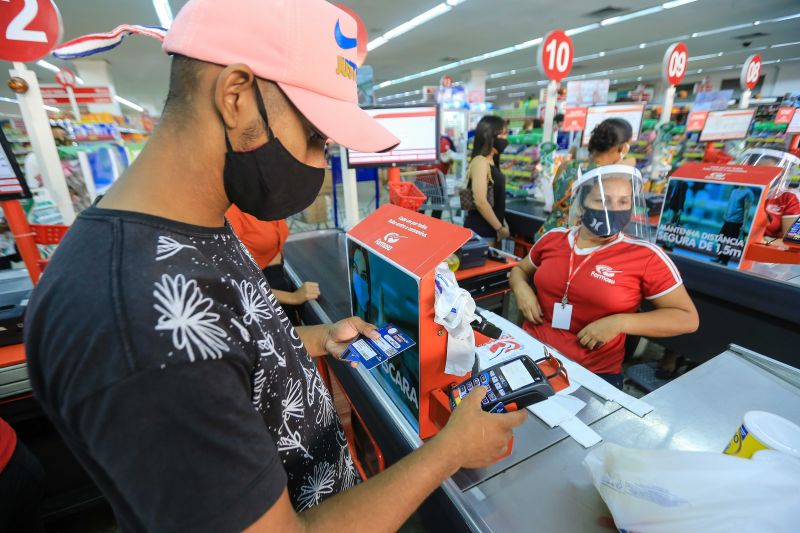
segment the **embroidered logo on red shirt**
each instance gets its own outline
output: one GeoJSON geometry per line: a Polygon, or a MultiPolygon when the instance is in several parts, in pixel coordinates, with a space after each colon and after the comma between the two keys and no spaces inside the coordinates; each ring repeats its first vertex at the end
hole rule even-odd
{"type": "Polygon", "coordinates": [[[622,270],[614,270],[613,268],[606,265],[599,264],[595,266],[595,270],[590,273],[592,277],[603,281],[612,285],[616,283],[614,278],[616,274],[622,273],[622,270]]]}

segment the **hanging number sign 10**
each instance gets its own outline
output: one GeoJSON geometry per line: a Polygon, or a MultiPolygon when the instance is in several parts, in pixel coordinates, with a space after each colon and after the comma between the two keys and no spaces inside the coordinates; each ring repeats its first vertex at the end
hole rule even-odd
{"type": "Polygon", "coordinates": [[[574,50],[571,38],[565,34],[563,30],[554,30],[546,35],[539,47],[537,55],[537,59],[539,71],[549,79],[553,81],[559,82],[568,75],[572,67],[574,56],[574,50]]]}
{"type": "Polygon", "coordinates": [[[16,62],[29,62],[38,60],[48,55],[58,43],[63,33],[62,23],[60,13],[52,0],[0,0],[0,60],[16,62]]]}
{"type": "Polygon", "coordinates": [[[751,90],[755,88],[761,76],[762,62],[760,55],[756,54],[749,56],[743,66],[740,77],[740,85],[742,90],[751,90]]]}
{"type": "Polygon", "coordinates": [[[673,86],[679,84],[683,79],[687,71],[688,65],[688,49],[684,43],[679,42],[670,46],[666,52],[663,61],[663,78],[666,83],[673,86]]]}

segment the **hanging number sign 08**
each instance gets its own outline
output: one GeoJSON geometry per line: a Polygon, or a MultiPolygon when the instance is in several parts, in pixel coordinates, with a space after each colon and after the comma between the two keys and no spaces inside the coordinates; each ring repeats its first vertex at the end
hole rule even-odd
{"type": "Polygon", "coordinates": [[[682,81],[686,73],[688,65],[688,49],[684,43],[679,42],[670,46],[666,51],[663,62],[663,77],[664,81],[671,85],[677,85],[682,81]]]}
{"type": "Polygon", "coordinates": [[[574,50],[571,38],[565,34],[563,30],[555,30],[546,35],[539,47],[537,57],[539,71],[549,79],[555,81],[559,82],[568,75],[572,67],[574,56],[574,50]]]}
{"type": "Polygon", "coordinates": [[[62,35],[63,31],[60,13],[52,0],[0,0],[0,60],[16,62],[29,62],[38,60],[48,55],[58,43],[62,35]]]}
{"type": "Polygon", "coordinates": [[[740,77],[740,85],[742,90],[751,90],[755,88],[761,76],[762,60],[759,54],[753,54],[744,63],[740,77]]]}

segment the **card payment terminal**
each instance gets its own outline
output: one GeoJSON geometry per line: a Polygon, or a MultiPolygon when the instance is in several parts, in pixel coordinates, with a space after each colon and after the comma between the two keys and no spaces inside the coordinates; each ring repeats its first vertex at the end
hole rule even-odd
{"type": "Polygon", "coordinates": [[[537,365],[535,361],[525,354],[484,370],[472,378],[452,387],[449,393],[451,406],[453,410],[461,402],[462,398],[478,386],[484,386],[489,389],[482,401],[482,410],[490,412],[500,412],[504,410],[518,410],[544,400],[553,395],[554,391],[547,378],[537,365]]]}

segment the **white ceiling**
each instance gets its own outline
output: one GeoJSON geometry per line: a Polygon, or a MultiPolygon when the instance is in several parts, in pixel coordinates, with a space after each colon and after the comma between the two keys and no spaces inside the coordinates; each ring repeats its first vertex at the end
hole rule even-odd
{"type": "MultiPolygon", "coordinates": [[[[449,12],[393,40],[370,53],[367,63],[375,67],[376,82],[389,80],[534,39],[555,28],[573,28],[600,21],[601,17],[587,17],[587,13],[609,6],[635,11],[662,3],[654,0],[467,0],[449,12]]],[[[800,13],[800,3],[796,0],[700,0],[694,3],[573,36],[576,57],[638,44],[689,35],[693,33],[800,13]]],[[[118,95],[159,111],[166,94],[169,62],[156,41],[142,37],[129,37],[123,45],[103,56],[110,64],[118,95]]],[[[708,69],[742,62],[753,49],[780,43],[800,41],[800,18],[773,24],[763,24],[710,36],[685,39],[691,57],[723,52],[723,56],[690,62],[690,68],[708,69]],[[748,50],[737,37],[755,32],[767,34],[749,39],[752,43],[748,50]]],[[[66,40],[89,33],[109,30],[121,23],[157,25],[158,21],[151,0],[56,0],[63,17],[66,40]]],[[[360,15],[373,38],[438,4],[442,0],[343,0],[360,15]]],[[[612,78],[656,77],[667,43],[575,63],[572,75],[627,68],[638,70],[604,76],[612,78]]],[[[498,87],[541,80],[541,76],[534,70],[536,47],[454,69],[447,72],[460,80],[468,69],[485,69],[491,74],[516,69],[523,71],[516,75],[488,81],[487,87],[502,98],[508,94],[498,87]]],[[[437,83],[442,73],[388,87],[379,91],[377,96],[385,96],[437,83]]],[[[800,44],[760,51],[765,61],[800,57],[800,44]]],[[[33,66],[43,83],[52,83],[52,72],[33,66]]],[[[187,0],[170,0],[173,12],[177,12],[187,0]]],[[[3,83],[0,96],[13,96],[3,83]]],[[[46,58],[58,66],[69,64],[50,58],[46,58]]],[[[534,93],[534,87],[515,90],[534,93]]],[[[10,68],[10,64],[1,62],[0,67],[10,68]]]]}

